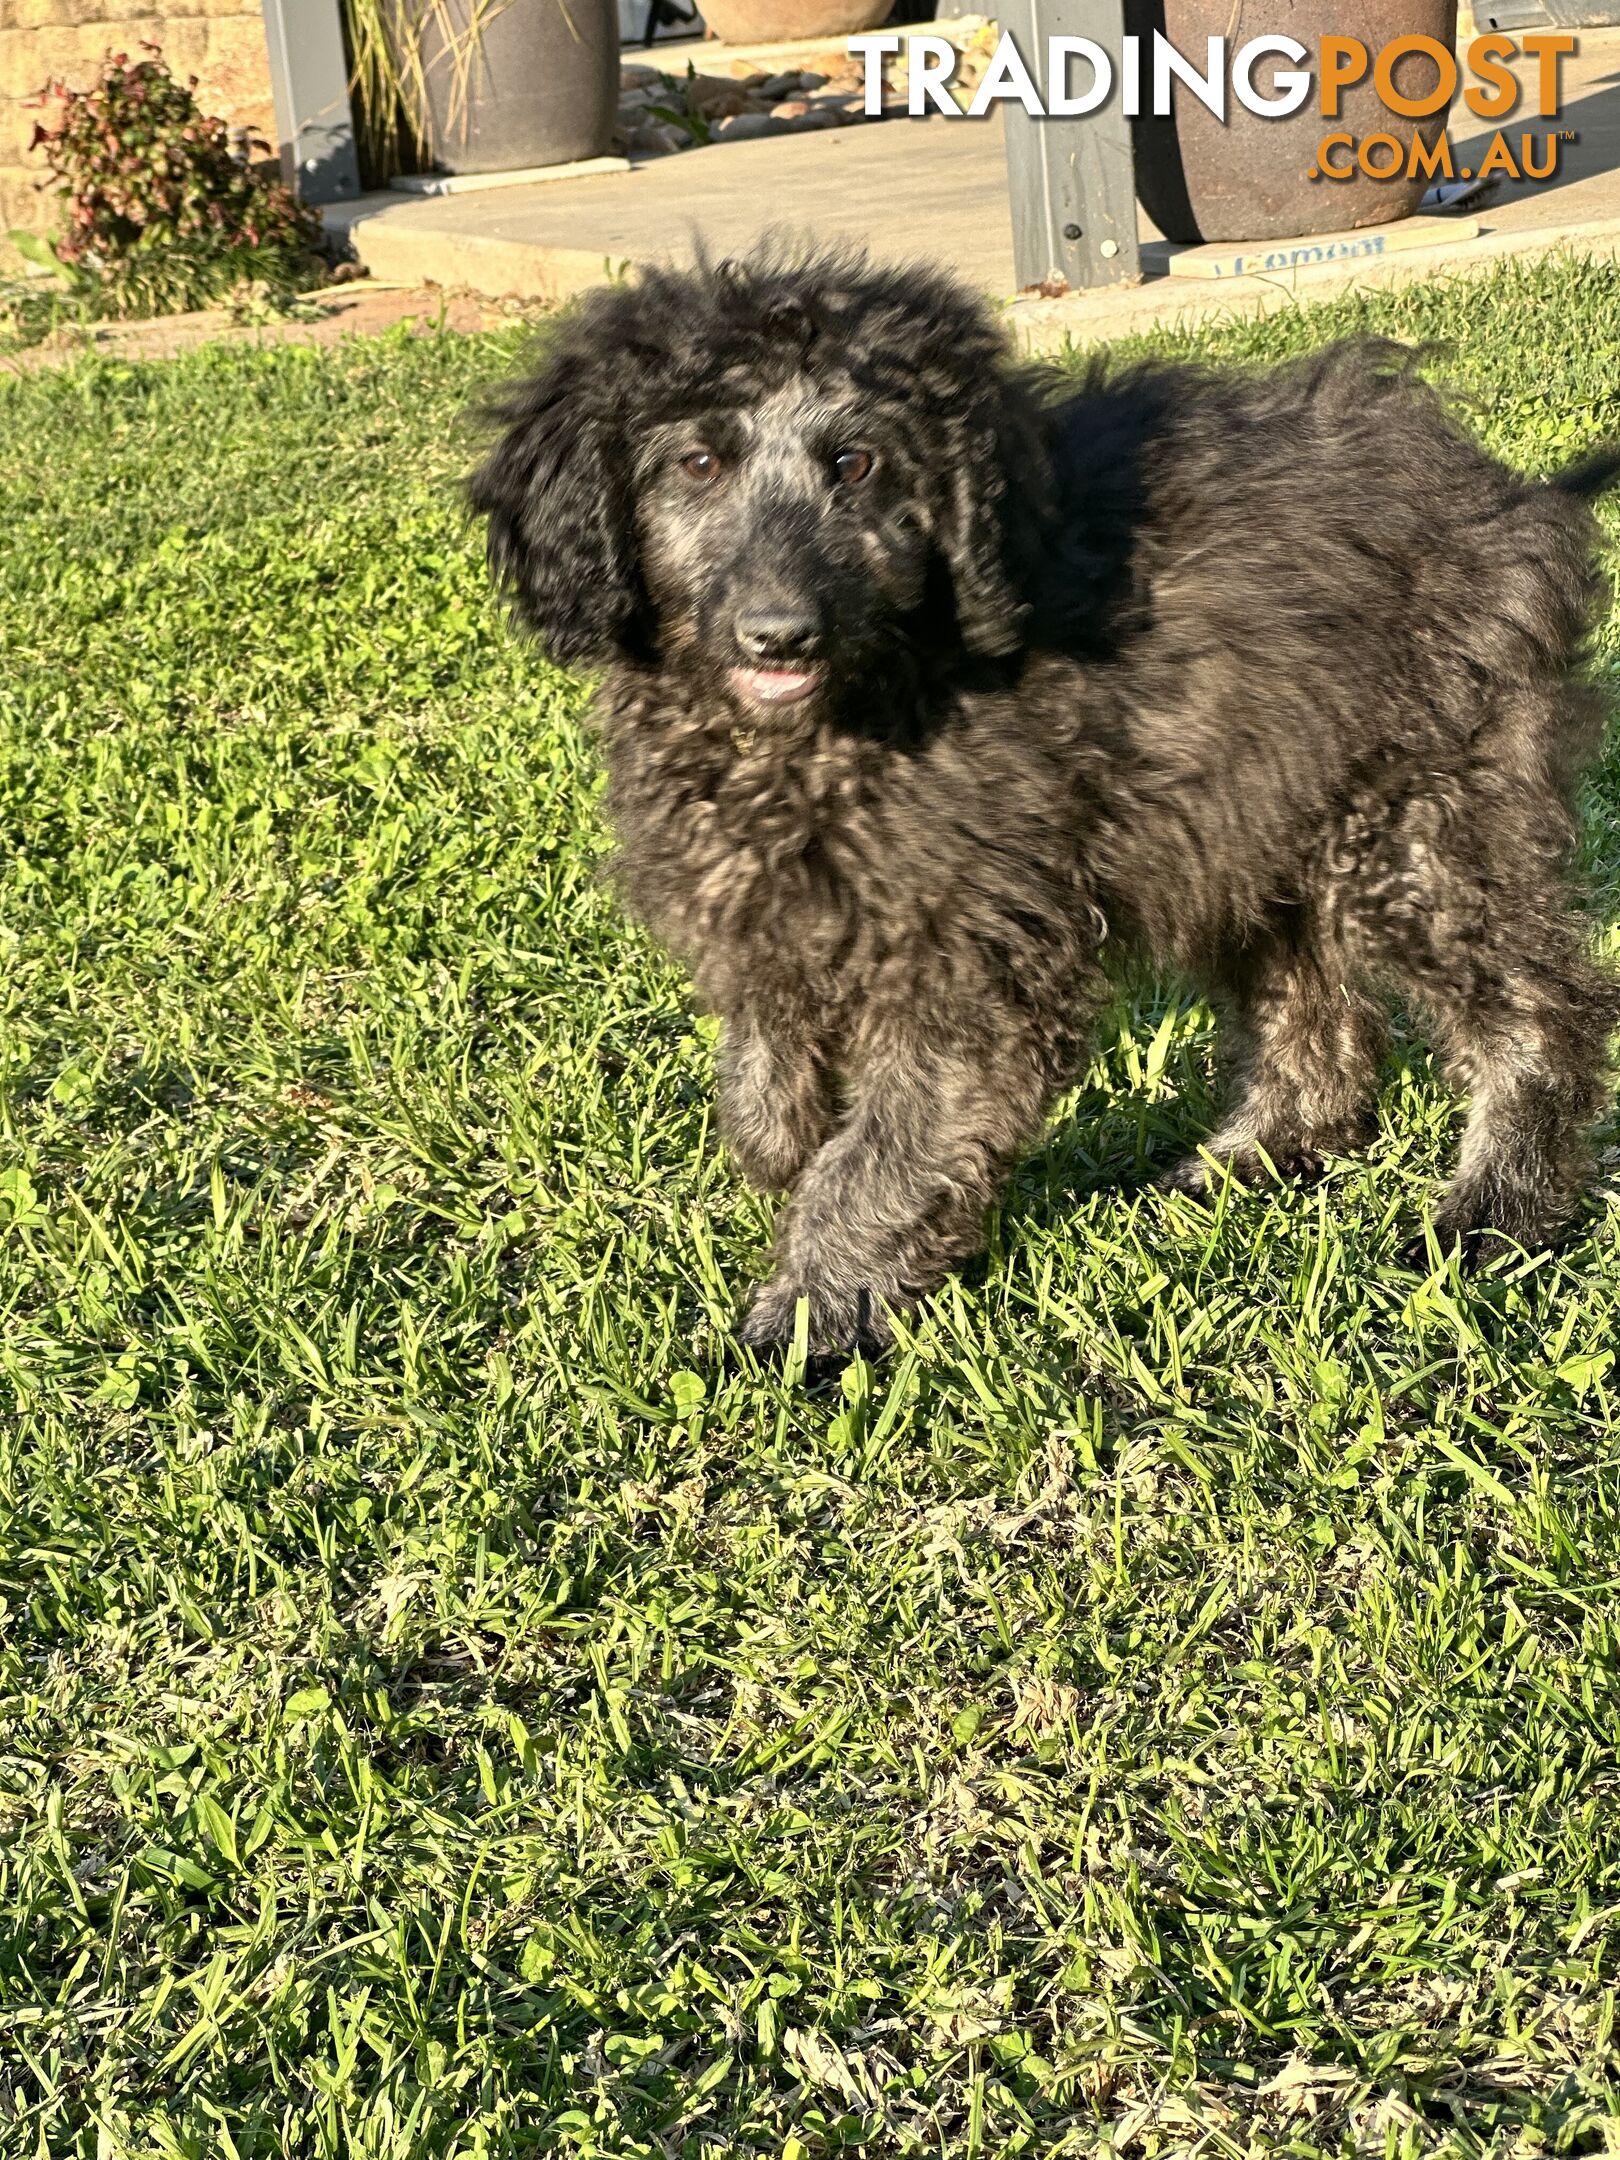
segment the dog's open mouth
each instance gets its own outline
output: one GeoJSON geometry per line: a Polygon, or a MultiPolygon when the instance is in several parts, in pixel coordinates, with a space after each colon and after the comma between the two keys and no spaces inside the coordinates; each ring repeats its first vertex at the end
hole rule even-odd
{"type": "Polygon", "coordinates": [[[740,667],[730,670],[730,680],[737,693],[749,703],[764,706],[777,706],[797,703],[811,695],[822,683],[824,671],[818,666],[796,668],[740,667]]]}

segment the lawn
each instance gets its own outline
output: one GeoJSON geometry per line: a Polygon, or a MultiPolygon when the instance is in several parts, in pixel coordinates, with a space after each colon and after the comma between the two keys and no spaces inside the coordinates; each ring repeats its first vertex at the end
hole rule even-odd
{"type": "MultiPolygon", "coordinates": [[[[931,1303],[897,1356],[825,1398],[728,1356],[730,1322],[770,1230],[714,1139],[710,1027],[605,891],[583,691],[507,633],[457,499],[468,397],[515,363],[516,332],[201,352],[0,379],[0,1120],[0,2154],[287,2157],[933,2154],[1613,2151],[1620,2143],[1619,1193],[1566,1251],[1464,1282],[1397,1266],[1456,1131],[1422,1045],[1406,1038],[1385,1078],[1376,1148],[1311,1190],[1179,1201],[1142,1184],[1210,1118],[1213,1023],[1170,985],[1123,988],[1085,1080],[1018,1181],[984,1262],[931,1303]]],[[[1562,266],[1292,315],[1197,341],[1222,356],[1280,355],[1360,324],[1443,343],[1493,445],[1537,468],[1620,426],[1620,270],[1562,266]]],[[[1606,923],[1620,911],[1620,762],[1591,791],[1591,871],[1606,923]]]]}

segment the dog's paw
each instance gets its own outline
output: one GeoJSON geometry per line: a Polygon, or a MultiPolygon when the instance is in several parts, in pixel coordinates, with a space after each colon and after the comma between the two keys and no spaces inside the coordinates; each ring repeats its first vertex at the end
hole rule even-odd
{"type": "Polygon", "coordinates": [[[1193,1154],[1180,1159],[1154,1179],[1154,1188],[1160,1192],[1204,1196],[1211,1190],[1213,1179],[1212,1165],[1199,1155],[1193,1154]]]}
{"type": "Polygon", "coordinates": [[[1228,1178],[1239,1187],[1257,1187],[1280,1180],[1308,1182],[1323,1175],[1324,1156],[1305,1142],[1278,1143],[1273,1147],[1243,1146],[1216,1154],[1196,1153],[1183,1157],[1155,1180],[1158,1190],[1204,1197],[1219,1191],[1228,1178]]]}
{"type": "MultiPolygon", "coordinates": [[[[1499,1175],[1491,1180],[1455,1180],[1436,1202],[1431,1217],[1433,1242],[1444,1259],[1455,1253],[1461,1271],[1475,1274],[1499,1263],[1559,1250],[1570,1236],[1579,1211],[1563,1191],[1532,1180],[1510,1180],[1499,1175]]],[[[1428,1238],[1421,1233],[1401,1248],[1402,1262],[1425,1276],[1434,1270],[1428,1238]]]]}
{"type": "MultiPolygon", "coordinates": [[[[1438,1211],[1432,1222],[1434,1246],[1438,1249],[1441,1267],[1454,1255],[1463,1275],[1476,1274],[1501,1261],[1522,1258],[1525,1250],[1546,1249],[1551,1240],[1519,1239],[1492,1224],[1448,1217],[1438,1211]]],[[[1437,1270],[1428,1235],[1420,1232],[1404,1242],[1397,1252],[1398,1265],[1426,1278],[1437,1270]]]]}
{"type": "Polygon", "coordinates": [[[1454,1255],[1460,1270],[1465,1275],[1477,1272],[1493,1258],[1505,1257],[1514,1249],[1496,1233],[1483,1229],[1443,1231],[1436,1223],[1435,1233],[1438,1261],[1426,1234],[1420,1233],[1405,1240],[1396,1251],[1396,1263],[1402,1270],[1427,1278],[1444,1269],[1454,1255]]]}
{"type": "Polygon", "coordinates": [[[740,1342],[763,1357],[786,1352],[794,1345],[800,1300],[808,1306],[807,1377],[817,1377],[839,1369],[856,1353],[876,1355],[887,1349],[892,1341],[882,1299],[867,1286],[841,1290],[823,1285],[806,1285],[789,1278],[776,1277],[765,1283],[757,1293],[738,1331],[740,1342]]]}

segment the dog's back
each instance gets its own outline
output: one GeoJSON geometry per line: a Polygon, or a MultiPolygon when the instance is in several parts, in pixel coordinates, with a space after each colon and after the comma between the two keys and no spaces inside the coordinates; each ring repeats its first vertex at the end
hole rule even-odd
{"type": "MultiPolygon", "coordinates": [[[[1121,797],[1177,805],[1196,827],[1199,878],[1221,920],[1193,924],[1182,894],[1144,924],[1150,940],[1173,955],[1215,934],[1239,933],[1296,881],[1297,868],[1364,796],[1446,788],[1482,763],[1529,774],[1565,804],[1601,729],[1601,700],[1571,673],[1602,595],[1595,521],[1581,496],[1614,474],[1611,460],[1598,458],[1564,484],[1528,481],[1484,453],[1397,348],[1361,340],[1262,376],[1223,375],[1159,364],[1121,371],[1099,366],[1076,392],[1053,403],[1048,418],[1068,552],[1044,565],[1032,634],[1087,666],[1087,696],[1106,699],[1116,740],[1129,747],[1121,797]]],[[[1119,897],[1151,891],[1144,865],[1127,846],[1119,863],[1119,897]]]]}

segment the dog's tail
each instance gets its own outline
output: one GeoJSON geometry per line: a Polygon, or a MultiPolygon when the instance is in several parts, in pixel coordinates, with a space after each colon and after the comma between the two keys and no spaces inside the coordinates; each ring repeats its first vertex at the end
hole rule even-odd
{"type": "Polygon", "coordinates": [[[1620,441],[1602,447],[1549,476],[1548,484],[1560,492],[1580,500],[1594,499],[1620,481],[1620,441]]]}

